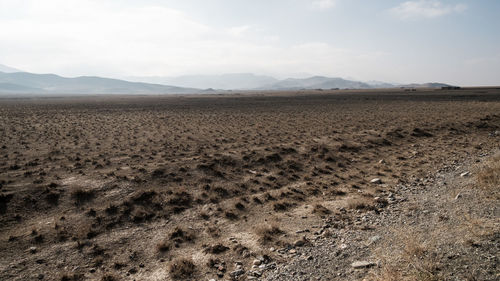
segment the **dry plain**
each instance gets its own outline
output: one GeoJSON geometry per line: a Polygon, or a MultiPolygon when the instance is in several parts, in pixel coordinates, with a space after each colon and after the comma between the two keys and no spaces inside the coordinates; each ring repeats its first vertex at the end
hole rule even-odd
{"type": "Polygon", "coordinates": [[[279,265],[287,261],[283,251],[293,254],[312,239],[315,228],[328,219],[334,229],[353,223],[352,217],[359,214],[379,215],[391,203],[384,199],[398,185],[426,177],[456,158],[466,158],[498,149],[500,142],[500,88],[466,88],[458,90],[419,89],[411,92],[402,90],[277,92],[212,95],[59,97],[33,98],[0,98],[0,280],[7,280],[221,280],[259,278],[250,274],[253,265],[265,275],[266,264],[279,265]]]}

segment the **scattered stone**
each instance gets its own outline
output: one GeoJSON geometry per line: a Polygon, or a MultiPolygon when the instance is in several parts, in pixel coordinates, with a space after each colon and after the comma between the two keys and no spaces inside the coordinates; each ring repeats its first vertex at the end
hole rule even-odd
{"type": "Polygon", "coordinates": [[[371,243],[374,243],[380,240],[381,238],[381,236],[377,235],[370,237],[369,240],[371,243]]]}
{"type": "Polygon", "coordinates": [[[33,254],[37,252],[37,248],[35,247],[30,247],[29,250],[30,253],[33,254]]]}
{"type": "Polygon", "coordinates": [[[230,275],[230,276],[235,277],[237,277],[244,274],[246,272],[242,269],[238,269],[236,270],[231,272],[230,275]]]}
{"type": "Polygon", "coordinates": [[[309,242],[305,236],[302,239],[295,241],[294,246],[296,247],[300,247],[304,246],[309,243],[309,242]]]}
{"type": "Polygon", "coordinates": [[[262,276],[262,272],[256,270],[254,271],[249,271],[248,275],[249,274],[251,276],[256,277],[260,277],[262,276]]]}
{"type": "Polygon", "coordinates": [[[462,173],[461,172],[460,177],[466,177],[470,175],[470,172],[468,171],[462,173]]]}
{"type": "Polygon", "coordinates": [[[367,261],[356,261],[351,264],[352,267],[357,269],[360,268],[368,268],[373,266],[377,264],[376,263],[367,261]]]}
{"type": "Polygon", "coordinates": [[[382,184],[382,180],[379,178],[375,178],[371,180],[370,183],[377,184],[382,184]]]}
{"type": "Polygon", "coordinates": [[[455,200],[457,200],[462,197],[461,193],[460,192],[455,196],[455,200]]]}
{"type": "Polygon", "coordinates": [[[257,259],[255,259],[252,264],[257,266],[261,264],[262,263],[261,260],[257,259]]]}
{"type": "Polygon", "coordinates": [[[292,250],[289,250],[290,255],[291,254],[295,254],[297,251],[294,249],[290,249],[292,250]]]}

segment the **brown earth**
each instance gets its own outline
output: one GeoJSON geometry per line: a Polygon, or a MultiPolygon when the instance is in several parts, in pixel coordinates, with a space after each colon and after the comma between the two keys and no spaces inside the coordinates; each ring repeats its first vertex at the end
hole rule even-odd
{"type": "Polygon", "coordinates": [[[0,280],[178,280],[240,279],[253,278],[252,263],[261,264],[261,272],[287,261],[279,252],[309,245],[306,229],[312,229],[328,220],[339,229],[354,224],[357,215],[384,213],[390,204],[384,197],[398,186],[433,174],[452,160],[489,152],[500,147],[500,89],[474,88],[458,90],[378,91],[323,91],[196,96],[92,97],[20,99],[0,99],[0,280]]]}

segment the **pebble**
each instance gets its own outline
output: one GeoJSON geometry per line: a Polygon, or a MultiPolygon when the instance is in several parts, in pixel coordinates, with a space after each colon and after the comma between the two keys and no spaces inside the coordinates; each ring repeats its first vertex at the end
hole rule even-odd
{"type": "Polygon", "coordinates": [[[461,172],[460,177],[466,177],[470,175],[470,172],[468,171],[462,173],[461,172]]]}
{"type": "Polygon", "coordinates": [[[236,277],[241,275],[245,273],[243,269],[237,269],[239,270],[232,271],[230,274],[231,276],[236,277]]]}
{"type": "Polygon", "coordinates": [[[261,260],[257,259],[256,259],[252,262],[254,263],[252,264],[257,266],[261,264],[262,263],[261,260]]]}
{"type": "Polygon", "coordinates": [[[376,236],[373,236],[369,239],[371,243],[374,243],[380,240],[381,238],[382,237],[378,235],[374,235],[376,236]]]}
{"type": "Polygon", "coordinates": [[[375,178],[371,180],[370,183],[379,184],[383,183],[381,182],[383,181],[379,178],[375,178]]]}
{"type": "Polygon", "coordinates": [[[354,268],[366,268],[376,265],[375,263],[367,261],[356,261],[351,264],[351,266],[354,268]]]}
{"type": "Polygon", "coordinates": [[[35,252],[36,254],[37,248],[35,247],[30,247],[29,249],[30,253],[34,254],[35,252]]]}

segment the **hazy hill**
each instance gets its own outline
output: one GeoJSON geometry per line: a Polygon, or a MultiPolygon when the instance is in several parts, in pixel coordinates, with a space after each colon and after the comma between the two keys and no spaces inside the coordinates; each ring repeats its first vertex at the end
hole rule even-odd
{"type": "Polygon", "coordinates": [[[0,72],[8,73],[21,72],[22,72],[21,70],[17,69],[4,65],[0,64],[0,72]]]}
{"type": "Polygon", "coordinates": [[[67,78],[52,74],[36,74],[23,72],[9,73],[0,72],[0,93],[25,93],[36,94],[40,93],[65,94],[154,94],[177,93],[191,93],[199,91],[197,90],[165,85],[131,82],[115,79],[85,76],[73,78],[67,78]]]}
{"type": "Polygon", "coordinates": [[[313,77],[301,79],[291,78],[279,81],[275,83],[269,84],[259,88],[262,89],[281,90],[302,89],[325,89],[338,88],[342,89],[349,88],[361,89],[368,88],[372,88],[369,84],[357,81],[346,80],[341,78],[332,78],[320,76],[313,76],[313,77]]]}
{"type": "Polygon", "coordinates": [[[230,73],[232,74],[210,75],[189,75],[174,77],[127,77],[127,79],[134,81],[173,85],[184,87],[203,89],[208,89],[208,88],[225,90],[236,89],[250,89],[259,88],[265,85],[277,82],[278,80],[272,77],[263,75],[257,75],[249,73],[230,73]]]}
{"type": "Polygon", "coordinates": [[[403,85],[398,86],[400,87],[413,88],[438,88],[451,86],[452,85],[442,83],[432,82],[430,83],[417,84],[415,83],[403,85]]]}

